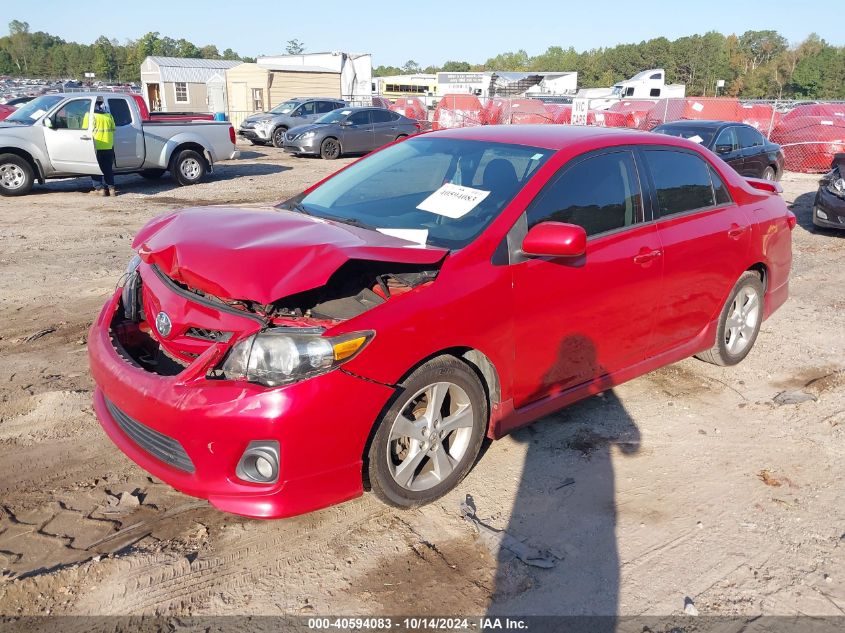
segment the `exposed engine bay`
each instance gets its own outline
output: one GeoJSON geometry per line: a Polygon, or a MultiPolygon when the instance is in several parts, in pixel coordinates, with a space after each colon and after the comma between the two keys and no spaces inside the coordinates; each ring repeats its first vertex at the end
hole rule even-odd
{"type": "Polygon", "coordinates": [[[845,200],[845,153],[836,153],[832,162],[832,169],[821,180],[820,185],[826,187],[827,191],[840,198],[845,200]]]}

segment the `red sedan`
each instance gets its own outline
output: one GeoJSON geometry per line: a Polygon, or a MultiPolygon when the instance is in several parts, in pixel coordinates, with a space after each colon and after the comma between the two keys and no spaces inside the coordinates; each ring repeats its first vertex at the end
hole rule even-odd
{"type": "Polygon", "coordinates": [[[195,208],[157,217],[139,232],[123,285],[106,304],[90,331],[89,345],[96,412],[106,432],[128,456],[157,477],[228,512],[264,518],[291,516],[351,499],[369,488],[387,503],[407,507],[431,501],[455,487],[472,467],[485,436],[494,439],[568,404],[690,355],[721,365],[734,365],[750,353],[762,321],[787,300],[794,217],[786,208],[777,183],[744,179],[713,154],[688,140],[640,132],[563,126],[484,126],[425,134],[398,142],[355,163],[290,200],[270,209],[195,208]]]}

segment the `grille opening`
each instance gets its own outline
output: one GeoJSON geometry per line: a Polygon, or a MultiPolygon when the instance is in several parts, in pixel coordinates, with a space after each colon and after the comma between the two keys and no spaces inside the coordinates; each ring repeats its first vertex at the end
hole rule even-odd
{"type": "Polygon", "coordinates": [[[189,473],[195,473],[195,468],[190,458],[182,446],[178,441],[143,424],[127,415],[106,398],[105,403],[113,419],[129,438],[133,440],[138,446],[159,460],[173,467],[189,473]]]}
{"type": "Polygon", "coordinates": [[[181,373],[188,365],[171,357],[163,351],[159,344],[149,333],[142,330],[139,323],[135,323],[126,319],[123,314],[123,310],[121,306],[115,313],[110,328],[110,332],[113,346],[124,358],[147,371],[163,376],[175,376],[181,373]]]}

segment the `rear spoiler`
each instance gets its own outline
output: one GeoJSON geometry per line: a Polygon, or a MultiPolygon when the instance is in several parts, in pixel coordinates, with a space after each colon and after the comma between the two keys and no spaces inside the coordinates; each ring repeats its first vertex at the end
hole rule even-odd
{"type": "Polygon", "coordinates": [[[781,194],[783,190],[782,186],[777,181],[755,178],[746,178],[746,180],[753,188],[774,194],[781,194]]]}

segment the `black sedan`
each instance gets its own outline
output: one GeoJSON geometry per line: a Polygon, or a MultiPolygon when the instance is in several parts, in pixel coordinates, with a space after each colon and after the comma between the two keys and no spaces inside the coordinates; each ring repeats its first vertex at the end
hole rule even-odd
{"type": "Polygon", "coordinates": [[[420,122],[383,108],[365,107],[350,107],[335,110],[326,114],[309,124],[292,128],[285,134],[284,151],[295,154],[318,155],[325,159],[336,159],[342,154],[358,154],[370,152],[384,145],[419,132],[421,128],[420,122]]]}
{"type": "Polygon", "coordinates": [[[815,226],[822,228],[845,230],[845,153],[836,153],[832,164],[832,170],[821,179],[813,206],[813,215],[812,219],[815,226]]]}
{"type": "Polygon", "coordinates": [[[768,140],[756,129],[749,125],[733,122],[698,120],[682,120],[656,126],[654,132],[685,138],[699,143],[717,154],[740,174],[747,177],[763,178],[769,180],[779,180],[783,172],[784,155],[780,146],[768,140]]]}

